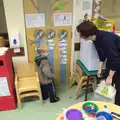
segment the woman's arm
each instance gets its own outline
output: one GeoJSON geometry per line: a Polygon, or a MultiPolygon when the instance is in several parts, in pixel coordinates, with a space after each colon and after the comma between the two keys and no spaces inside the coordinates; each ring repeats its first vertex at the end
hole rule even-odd
{"type": "Polygon", "coordinates": [[[101,60],[99,63],[98,71],[100,71],[101,73],[103,66],[103,62],[101,60]]]}
{"type": "Polygon", "coordinates": [[[101,72],[102,74],[103,62],[101,61],[99,62],[98,73],[97,74],[98,78],[101,78],[102,76],[101,72]]]}
{"type": "Polygon", "coordinates": [[[104,60],[105,62],[106,57],[105,57],[103,49],[101,47],[98,42],[96,42],[95,40],[94,45],[97,51],[99,58],[100,62],[99,66],[100,64],[100,67],[103,67],[101,65],[103,65],[104,60]]]}
{"type": "Polygon", "coordinates": [[[102,73],[103,64],[106,58],[104,55],[104,54],[103,50],[99,44],[100,43],[94,42],[94,44],[98,54],[100,62],[99,63],[97,76],[99,77],[97,78],[101,78],[102,77],[101,73],[102,73]]]}

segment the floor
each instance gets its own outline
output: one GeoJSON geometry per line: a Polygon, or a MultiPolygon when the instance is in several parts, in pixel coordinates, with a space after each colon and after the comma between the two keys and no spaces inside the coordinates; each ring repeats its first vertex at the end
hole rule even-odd
{"type": "MultiPolygon", "coordinates": [[[[70,89],[66,88],[68,87],[64,85],[61,85],[59,89],[58,87],[58,95],[60,98],[61,99],[60,102],[54,104],[50,104],[49,101],[45,101],[44,106],[42,106],[38,100],[35,99],[37,98],[31,98],[29,101],[27,100],[24,101],[28,101],[23,104],[24,105],[22,109],[13,110],[13,111],[0,112],[0,119],[3,120],[43,120],[41,119],[48,120],[56,120],[57,115],[62,112],[62,108],[66,108],[74,104],[84,101],[84,91],[82,91],[82,93],[80,97],[79,96],[78,100],[75,100],[75,94],[76,86],[75,86],[70,89]]],[[[88,98],[90,100],[99,100],[101,99],[94,98],[93,95],[94,95],[93,93],[89,93],[88,98]]]]}

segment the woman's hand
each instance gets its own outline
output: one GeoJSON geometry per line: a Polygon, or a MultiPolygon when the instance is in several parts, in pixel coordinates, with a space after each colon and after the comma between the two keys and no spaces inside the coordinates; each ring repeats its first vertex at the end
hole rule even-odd
{"type": "Polygon", "coordinates": [[[109,85],[113,84],[112,83],[113,77],[115,73],[115,71],[110,70],[109,74],[106,80],[106,84],[109,85]]]}
{"type": "Polygon", "coordinates": [[[98,78],[102,78],[102,74],[103,62],[100,61],[99,64],[97,76],[98,78]]]}
{"type": "Polygon", "coordinates": [[[102,78],[102,71],[100,70],[98,70],[97,76],[98,78],[102,78]]]}
{"type": "Polygon", "coordinates": [[[108,76],[106,80],[106,84],[109,85],[113,84],[112,83],[112,79],[114,79],[110,76],[108,76]]]}

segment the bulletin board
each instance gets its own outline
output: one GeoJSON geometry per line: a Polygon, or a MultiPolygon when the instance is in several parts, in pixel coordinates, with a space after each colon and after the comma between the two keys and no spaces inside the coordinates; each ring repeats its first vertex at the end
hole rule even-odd
{"type": "Polygon", "coordinates": [[[41,36],[43,37],[38,38],[43,41],[41,42],[46,42],[49,44],[50,50],[50,54],[49,59],[53,67],[53,69],[55,76],[55,82],[56,84],[60,84],[60,82],[64,82],[69,83],[69,78],[71,74],[70,72],[71,64],[71,53],[72,33],[72,22],[73,4],[73,0],[23,0],[24,8],[25,19],[26,27],[27,39],[28,55],[29,61],[30,63],[34,62],[34,59],[36,55],[36,50],[35,52],[37,38],[36,37],[36,33],[37,31],[41,31],[41,36]],[[59,21],[61,20],[64,15],[65,15],[64,19],[64,23],[59,21]],[[38,19],[40,22],[36,23],[36,19],[38,19]],[[31,20],[32,20],[32,24],[28,22],[31,20]],[[40,14],[42,15],[38,17],[38,14],[40,14]],[[62,51],[63,48],[65,48],[66,49],[62,51]],[[63,46],[62,47],[62,48],[59,47],[63,46]],[[30,16],[33,15],[32,17],[30,16]],[[42,20],[45,19],[44,21],[42,20]],[[44,17],[43,15],[44,13],[44,17]]]}

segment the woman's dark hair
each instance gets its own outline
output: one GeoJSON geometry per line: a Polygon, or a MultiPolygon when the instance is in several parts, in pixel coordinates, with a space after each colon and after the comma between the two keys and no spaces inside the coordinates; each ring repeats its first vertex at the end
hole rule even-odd
{"type": "Polygon", "coordinates": [[[89,21],[85,21],[81,23],[76,27],[78,28],[76,28],[78,33],[80,33],[82,37],[88,38],[88,37],[96,34],[96,32],[98,29],[95,24],[89,21]]]}

